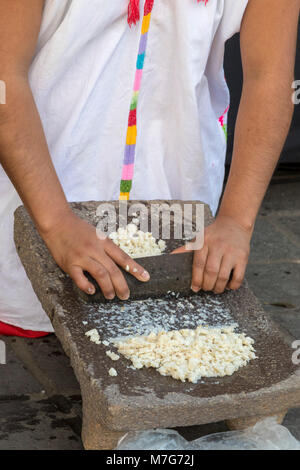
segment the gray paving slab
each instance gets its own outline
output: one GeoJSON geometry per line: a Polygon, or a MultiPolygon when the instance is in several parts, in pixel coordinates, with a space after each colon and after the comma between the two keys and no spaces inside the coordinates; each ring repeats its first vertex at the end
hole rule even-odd
{"type": "MultiPolygon", "coordinates": [[[[295,237],[298,237],[298,242],[300,247],[300,217],[283,217],[285,218],[280,218],[280,222],[288,231],[292,232],[295,237]]],[[[299,202],[299,210],[300,208],[300,200],[299,202]]]]}
{"type": "Polygon", "coordinates": [[[36,339],[15,338],[11,340],[11,347],[16,355],[21,359],[32,375],[41,385],[48,395],[58,394],[62,395],[79,394],[80,388],[71,366],[69,358],[65,354],[57,337],[53,334],[44,338],[36,339]]]}
{"type": "Polygon", "coordinates": [[[251,256],[250,261],[260,263],[273,260],[283,260],[300,259],[300,245],[298,246],[290,241],[285,235],[276,230],[276,228],[269,222],[267,217],[263,218],[258,218],[256,223],[251,245],[251,256]]]}
{"type": "Polygon", "coordinates": [[[281,306],[289,310],[294,309],[300,309],[300,263],[289,263],[267,264],[253,264],[249,263],[247,270],[247,279],[251,287],[264,306],[278,304],[277,307],[281,306]]]}
{"type": "Polygon", "coordinates": [[[15,354],[6,338],[0,336],[0,339],[6,343],[6,365],[0,365],[0,398],[6,396],[22,396],[28,394],[40,393],[42,390],[41,384],[33,377],[24,364],[15,354]]]}
{"type": "Polygon", "coordinates": [[[274,212],[284,210],[284,211],[291,210],[300,210],[300,203],[299,205],[300,198],[300,183],[296,181],[296,182],[291,181],[283,184],[271,184],[268,189],[262,205],[260,213],[269,215],[274,212]]]}
{"type": "Polygon", "coordinates": [[[296,340],[300,340],[300,310],[296,311],[289,311],[286,309],[272,306],[267,308],[267,309],[275,320],[277,322],[289,332],[296,340]]]}
{"type": "Polygon", "coordinates": [[[48,399],[31,399],[28,395],[17,399],[14,398],[0,399],[0,450],[82,450],[82,445],[78,430],[80,427],[79,419],[77,412],[76,398],[69,398],[72,406],[62,412],[57,406],[56,402],[48,399]]]}

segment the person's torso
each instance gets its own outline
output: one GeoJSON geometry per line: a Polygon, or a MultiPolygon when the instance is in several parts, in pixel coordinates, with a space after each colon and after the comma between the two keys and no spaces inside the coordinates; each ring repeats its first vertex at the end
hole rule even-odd
{"type": "MultiPolygon", "coordinates": [[[[203,199],[216,209],[222,184],[226,139],[220,118],[228,106],[229,98],[223,70],[224,41],[238,29],[247,0],[241,0],[238,5],[232,0],[210,0],[206,3],[195,0],[155,0],[153,9],[137,113],[138,133],[137,138],[135,171],[131,196],[140,199],[169,198],[190,199],[203,199]],[[230,3],[235,12],[229,12],[230,3]]],[[[132,92],[142,22],[129,28],[127,21],[127,0],[47,0],[36,55],[30,71],[30,81],[44,127],[53,161],[69,199],[118,199],[127,127],[127,121],[132,92]]],[[[140,0],[142,13],[144,0],[140,0]]]]}

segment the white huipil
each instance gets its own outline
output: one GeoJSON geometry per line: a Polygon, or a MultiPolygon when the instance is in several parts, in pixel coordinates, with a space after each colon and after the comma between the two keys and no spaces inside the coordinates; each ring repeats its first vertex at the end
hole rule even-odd
{"type": "MultiPolygon", "coordinates": [[[[223,181],[226,140],[219,119],[229,105],[229,94],[224,77],[223,64],[225,41],[239,30],[248,0],[210,0],[206,3],[193,0],[156,0],[153,9],[146,56],[137,112],[138,130],[135,171],[131,199],[168,199],[201,200],[209,204],[214,213],[217,209],[223,181]]],[[[46,0],[38,45],[30,71],[30,82],[46,135],[51,156],[61,183],[69,201],[118,199],[129,110],[132,94],[144,2],[141,0],[141,22],[130,28],[127,23],[127,0],[46,0]]],[[[35,295],[15,250],[13,238],[13,212],[22,203],[8,178],[0,166],[0,320],[25,329],[40,331],[53,331],[52,326],[35,295]]]]}

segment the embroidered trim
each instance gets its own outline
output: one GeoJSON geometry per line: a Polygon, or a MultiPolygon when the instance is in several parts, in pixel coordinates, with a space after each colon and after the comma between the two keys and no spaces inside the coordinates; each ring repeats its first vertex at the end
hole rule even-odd
{"type": "Polygon", "coordinates": [[[219,122],[224,132],[226,140],[227,140],[228,136],[227,131],[227,114],[229,110],[229,105],[225,110],[223,114],[219,117],[219,122]]]}
{"type": "MultiPolygon", "coordinates": [[[[143,22],[142,20],[141,34],[138,53],[132,98],[130,106],[124,158],[120,188],[119,200],[129,200],[130,194],[132,187],[132,182],[134,174],[134,169],[136,149],[137,131],[137,112],[139,93],[141,85],[145,60],[147,48],[148,34],[151,21],[151,16],[154,4],[154,0],[145,0],[143,22]]],[[[139,5],[139,0],[130,0],[128,8],[128,22],[130,26],[140,20],[139,5]]],[[[209,0],[197,0],[198,2],[205,2],[205,7],[209,0]]]]}
{"type": "Polygon", "coordinates": [[[120,200],[128,200],[132,186],[132,181],[134,173],[135,153],[136,149],[137,129],[137,110],[139,94],[142,80],[144,66],[147,47],[148,33],[150,27],[151,15],[154,4],[154,0],[146,0],[144,8],[144,15],[141,30],[141,35],[137,60],[132,99],[131,101],[128,122],[125,151],[119,197],[120,200]]]}

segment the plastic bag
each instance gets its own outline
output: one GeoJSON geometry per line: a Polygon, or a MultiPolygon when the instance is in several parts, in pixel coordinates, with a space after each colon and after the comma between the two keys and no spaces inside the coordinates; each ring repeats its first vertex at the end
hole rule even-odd
{"type": "Polygon", "coordinates": [[[290,432],[287,428],[277,423],[275,418],[266,418],[248,429],[241,431],[231,431],[212,434],[200,438],[190,442],[184,439],[177,431],[166,429],[160,429],[137,432],[131,432],[125,435],[119,442],[117,450],[300,450],[300,443],[290,432]]]}

